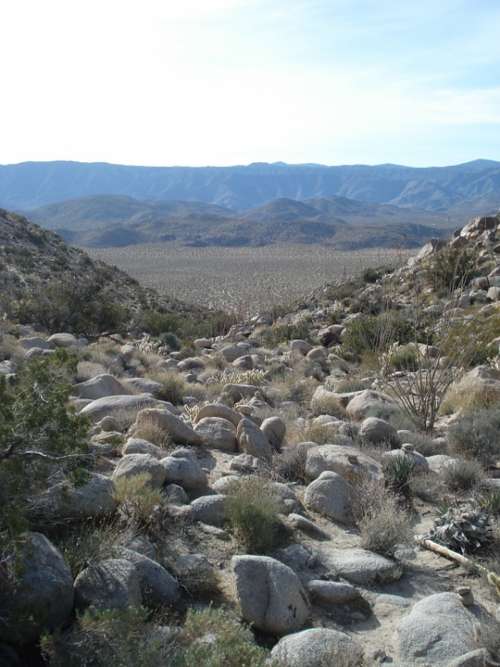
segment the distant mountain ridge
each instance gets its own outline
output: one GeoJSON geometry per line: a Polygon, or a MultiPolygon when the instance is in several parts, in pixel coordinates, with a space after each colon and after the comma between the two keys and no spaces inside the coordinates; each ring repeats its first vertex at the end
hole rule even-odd
{"type": "Polygon", "coordinates": [[[0,166],[0,205],[11,209],[26,210],[69,199],[100,195],[124,195],[143,200],[199,201],[241,211],[263,205],[275,199],[285,198],[304,201],[313,198],[328,198],[336,195],[359,201],[419,208],[465,218],[470,215],[498,209],[500,205],[500,162],[489,160],[478,160],[447,167],[416,168],[390,164],[327,166],[314,164],[290,165],[282,163],[255,163],[245,166],[213,167],[150,167],[56,161],[52,162],[31,162],[0,166]]]}
{"type": "Polygon", "coordinates": [[[378,246],[383,247],[416,247],[432,236],[442,236],[451,230],[447,216],[425,211],[361,202],[342,197],[318,198],[301,201],[285,198],[280,198],[241,213],[220,206],[198,202],[174,201],[142,201],[121,195],[99,195],[52,204],[32,210],[29,215],[34,221],[47,228],[57,231],[68,243],[88,247],[114,247],[146,243],[174,241],[184,245],[255,246],[277,243],[328,243],[344,249],[378,246]]]}

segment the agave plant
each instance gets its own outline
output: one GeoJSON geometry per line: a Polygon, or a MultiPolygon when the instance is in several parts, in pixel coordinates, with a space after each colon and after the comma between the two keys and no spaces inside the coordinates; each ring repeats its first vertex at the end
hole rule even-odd
{"type": "Polygon", "coordinates": [[[490,543],[493,538],[493,532],[490,523],[490,513],[483,507],[470,504],[466,506],[448,508],[436,519],[428,537],[435,542],[462,554],[474,553],[490,543]]]}

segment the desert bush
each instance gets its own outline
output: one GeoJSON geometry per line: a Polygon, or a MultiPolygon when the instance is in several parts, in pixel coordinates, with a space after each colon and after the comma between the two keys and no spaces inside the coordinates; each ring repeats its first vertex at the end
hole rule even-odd
{"type": "Polygon", "coordinates": [[[294,339],[302,339],[307,341],[311,341],[311,322],[308,320],[304,320],[296,324],[280,324],[276,323],[260,331],[256,336],[259,340],[262,346],[275,347],[282,343],[286,343],[294,339]]]}
{"type": "Polygon", "coordinates": [[[119,543],[121,532],[118,523],[113,518],[103,521],[89,520],[60,530],[56,535],[52,536],[52,541],[59,550],[70,568],[74,579],[85,568],[90,564],[113,557],[115,546],[119,543]]]}
{"type": "Polygon", "coordinates": [[[457,349],[464,349],[463,362],[463,367],[474,367],[478,365],[485,364],[496,355],[498,346],[493,343],[500,335],[500,313],[489,314],[474,313],[473,319],[463,319],[452,323],[440,336],[440,344],[443,354],[454,356],[457,349]]]}
{"type": "Polygon", "coordinates": [[[415,345],[410,343],[411,344],[393,346],[389,351],[387,357],[387,365],[389,369],[397,371],[416,371],[418,367],[418,353],[415,345]]]}
{"type": "Polygon", "coordinates": [[[477,487],[483,478],[483,468],[478,462],[469,460],[457,460],[444,468],[442,475],[444,482],[449,489],[454,492],[461,492],[470,491],[477,487]]]}
{"type": "Polygon", "coordinates": [[[123,610],[88,610],[77,618],[71,629],[65,632],[42,636],[41,644],[42,652],[47,662],[52,667],[130,667],[153,667],[170,664],[175,652],[172,636],[163,634],[152,623],[148,623],[148,614],[143,608],[129,607],[123,610]]]}
{"type": "Polygon", "coordinates": [[[173,667],[242,667],[264,667],[269,664],[267,651],[256,644],[251,631],[247,626],[242,625],[233,613],[222,609],[207,608],[201,610],[189,609],[177,645],[177,650],[173,663],[173,667]]]}
{"type": "Polygon", "coordinates": [[[410,482],[414,474],[415,468],[415,464],[411,457],[400,454],[389,458],[384,464],[384,474],[387,485],[393,492],[405,497],[410,496],[410,482]]]}
{"type": "Polygon", "coordinates": [[[381,481],[361,477],[356,483],[353,495],[353,512],[355,520],[361,534],[361,543],[364,548],[388,556],[393,556],[397,546],[411,543],[413,539],[411,524],[408,514],[401,508],[397,498],[381,481]]]}
{"type": "Polygon", "coordinates": [[[371,385],[371,382],[360,378],[348,378],[336,381],[332,389],[337,393],[348,393],[365,390],[371,385]]]}
{"type": "Polygon", "coordinates": [[[410,495],[430,504],[438,505],[443,503],[443,498],[446,491],[442,478],[434,472],[428,472],[413,476],[410,480],[410,495]]]}
{"type": "Polygon", "coordinates": [[[372,267],[367,267],[362,273],[362,278],[363,282],[371,284],[377,282],[381,278],[383,274],[383,270],[372,267]]]}
{"type": "Polygon", "coordinates": [[[350,355],[359,358],[368,353],[381,353],[387,350],[393,343],[405,344],[410,342],[415,336],[414,326],[397,311],[387,311],[377,315],[363,315],[355,318],[347,324],[342,340],[342,351],[344,355],[350,355]]]}
{"type": "Polygon", "coordinates": [[[456,377],[458,370],[451,359],[445,360],[438,355],[432,356],[426,351],[422,352],[418,346],[414,346],[415,354],[415,370],[402,375],[391,372],[387,358],[390,353],[382,358],[382,372],[381,383],[385,390],[397,400],[403,412],[420,431],[431,432],[449,389],[456,377]]]}
{"type": "Polygon", "coordinates": [[[500,408],[465,411],[450,427],[448,436],[451,452],[469,459],[475,459],[486,465],[493,463],[500,458],[500,408]]]}
{"type": "Polygon", "coordinates": [[[340,419],[346,417],[346,411],[339,398],[332,392],[324,392],[317,396],[314,397],[314,413],[316,416],[323,415],[329,415],[340,419]]]}
{"type": "Polygon", "coordinates": [[[307,449],[293,446],[285,447],[273,460],[273,471],[278,480],[290,482],[297,482],[302,484],[306,484],[306,475],[305,470],[307,449]]]}
{"type": "Polygon", "coordinates": [[[232,325],[236,323],[236,316],[220,311],[215,311],[199,313],[191,313],[185,312],[180,314],[151,309],[143,312],[140,324],[142,329],[153,335],[161,338],[167,334],[171,334],[183,340],[189,340],[201,337],[213,337],[227,334],[232,325]]]}
{"type": "Polygon", "coordinates": [[[475,275],[477,259],[474,252],[469,249],[444,247],[432,256],[426,269],[426,275],[434,290],[441,294],[453,292],[457,288],[467,286],[470,281],[475,275]]]}
{"type": "Polygon", "coordinates": [[[151,476],[147,473],[141,473],[130,477],[124,476],[115,481],[114,497],[118,504],[119,509],[127,521],[135,525],[146,526],[150,523],[154,509],[160,505],[162,500],[161,490],[151,487],[151,476]]]}
{"type": "Polygon", "coordinates": [[[106,331],[124,332],[130,319],[130,313],[126,307],[116,302],[106,289],[106,282],[98,280],[89,283],[76,278],[72,280],[56,281],[47,284],[19,301],[16,306],[14,315],[22,323],[30,323],[35,324],[48,331],[68,331],[78,334],[92,335],[106,331]]]}
{"type": "Polygon", "coordinates": [[[500,516],[500,490],[495,489],[491,489],[486,491],[482,494],[478,498],[480,506],[486,510],[491,515],[496,517],[500,516]]]}
{"type": "Polygon", "coordinates": [[[241,479],[230,489],[226,498],[226,514],[227,520],[235,536],[248,553],[265,553],[271,551],[276,545],[279,535],[280,522],[278,516],[279,507],[267,481],[261,478],[252,475],[241,479]]]}
{"type": "Polygon", "coordinates": [[[440,409],[440,414],[452,414],[455,412],[460,412],[487,409],[489,408],[500,407],[500,392],[495,385],[485,385],[466,376],[459,381],[451,384],[444,397],[440,409]]]}
{"type": "Polygon", "coordinates": [[[148,377],[153,380],[161,383],[162,387],[156,396],[161,400],[168,401],[175,405],[181,405],[188,392],[187,382],[180,374],[174,371],[158,371],[160,372],[149,373],[148,377]]]}
{"type": "Polygon", "coordinates": [[[55,354],[30,360],[19,370],[14,385],[9,385],[0,376],[0,504],[2,508],[0,515],[0,534],[6,532],[12,537],[27,526],[27,513],[30,496],[46,488],[49,477],[57,471],[68,476],[76,485],[85,479],[85,466],[88,462],[87,436],[88,420],[65,408],[71,389],[70,381],[76,370],[76,359],[63,350],[58,350],[55,354]]]}

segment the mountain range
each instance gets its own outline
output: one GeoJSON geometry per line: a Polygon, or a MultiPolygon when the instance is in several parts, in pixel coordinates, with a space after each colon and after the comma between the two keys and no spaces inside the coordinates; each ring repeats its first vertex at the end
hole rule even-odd
{"type": "Polygon", "coordinates": [[[143,200],[167,200],[198,201],[214,204],[239,211],[262,205],[274,199],[285,198],[300,200],[337,195],[366,202],[383,203],[466,216],[500,206],[500,162],[489,160],[478,160],[454,166],[418,168],[389,164],[370,166],[365,165],[327,166],[316,164],[255,163],[245,166],[213,167],[151,167],[57,161],[51,162],[30,162],[0,166],[0,207],[25,210],[64,200],[103,194],[124,195],[143,200]]]}
{"type": "Polygon", "coordinates": [[[17,210],[43,226],[57,231],[69,242],[78,245],[100,247],[171,241],[194,245],[258,245],[281,242],[302,243],[327,242],[341,248],[400,245],[410,247],[419,245],[431,236],[441,236],[458,227],[471,215],[495,212],[500,208],[500,161],[477,160],[449,167],[415,168],[391,164],[375,165],[326,166],[315,164],[255,163],[245,166],[217,167],[148,167],[76,162],[32,162],[0,166],[0,206],[17,210]]]}
{"type": "Polygon", "coordinates": [[[108,247],[174,241],[184,245],[255,246],[273,243],[330,243],[341,249],[349,249],[372,246],[387,247],[416,247],[431,236],[441,236],[449,232],[447,217],[436,213],[387,205],[365,203],[343,197],[315,198],[303,201],[281,198],[240,213],[224,207],[200,202],[172,201],[143,201],[120,195],[102,195],[71,200],[41,207],[30,212],[30,218],[44,227],[54,230],[67,241],[76,245],[90,247],[108,247]]]}

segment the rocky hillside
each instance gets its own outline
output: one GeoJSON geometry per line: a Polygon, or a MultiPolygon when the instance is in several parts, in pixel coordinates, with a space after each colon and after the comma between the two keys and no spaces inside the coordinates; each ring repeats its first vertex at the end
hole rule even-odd
{"type": "Polygon", "coordinates": [[[179,349],[174,340],[105,336],[93,342],[62,332],[38,331],[8,320],[2,322],[0,371],[8,380],[0,385],[0,538],[0,660],[1,664],[96,665],[197,665],[305,667],[395,665],[399,667],[497,665],[500,655],[500,216],[474,219],[448,242],[433,241],[400,270],[369,270],[350,283],[326,285],[287,313],[265,313],[233,326],[225,336],[196,338],[179,349]]]}
{"type": "Polygon", "coordinates": [[[175,201],[140,201],[130,197],[101,195],[62,202],[35,209],[29,213],[31,218],[43,226],[54,230],[68,242],[85,247],[113,247],[170,241],[185,245],[208,246],[259,246],[277,243],[327,243],[341,249],[372,247],[418,247],[431,237],[448,235],[453,227],[459,226],[445,216],[416,209],[366,203],[341,197],[318,198],[303,202],[285,198],[280,198],[258,207],[241,212],[201,202],[175,201]]]}
{"type": "Polygon", "coordinates": [[[145,288],[125,273],[100,261],[94,261],[86,253],[67,245],[57,234],[45,230],[16,214],[0,210],[0,308],[8,314],[17,313],[24,322],[50,323],[50,318],[54,316],[54,326],[59,320],[59,326],[64,325],[64,318],[82,332],[126,327],[135,322],[139,324],[142,313],[149,311],[177,314],[183,313],[200,315],[201,311],[145,288]],[[83,316],[95,321],[81,322],[77,316],[83,307],[83,316]]]}

